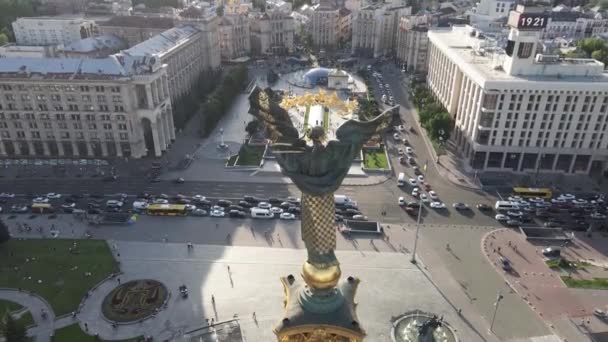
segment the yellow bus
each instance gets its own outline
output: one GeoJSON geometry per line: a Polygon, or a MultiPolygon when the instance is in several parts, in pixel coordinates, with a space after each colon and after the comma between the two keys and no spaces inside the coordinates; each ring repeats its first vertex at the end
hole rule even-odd
{"type": "Polygon", "coordinates": [[[47,203],[36,203],[32,204],[31,209],[32,213],[38,213],[42,214],[47,213],[54,213],[55,211],[51,204],[47,203]]]}
{"type": "Polygon", "coordinates": [[[185,205],[179,204],[150,204],[147,208],[148,215],[171,216],[185,216],[187,213],[185,205]]]}
{"type": "Polygon", "coordinates": [[[533,198],[537,197],[545,199],[551,199],[552,197],[552,193],[551,189],[547,188],[527,188],[515,187],[517,188],[513,188],[513,194],[525,198],[533,198]]]}

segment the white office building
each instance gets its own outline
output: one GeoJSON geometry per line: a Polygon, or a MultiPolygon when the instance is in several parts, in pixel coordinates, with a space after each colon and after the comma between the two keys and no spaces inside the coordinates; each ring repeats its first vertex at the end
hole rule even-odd
{"type": "Polygon", "coordinates": [[[396,52],[396,56],[403,69],[416,73],[422,73],[426,72],[428,63],[428,50],[429,42],[427,33],[432,23],[433,17],[426,15],[424,16],[405,16],[400,18],[399,27],[397,34],[396,52]]]}
{"type": "Polygon", "coordinates": [[[13,29],[17,45],[41,46],[62,44],[66,45],[79,40],[94,36],[98,32],[94,21],[82,18],[43,17],[25,17],[16,19],[12,24],[13,29]]]}
{"type": "Polygon", "coordinates": [[[592,59],[568,59],[540,54],[539,35],[548,18],[537,9],[520,6],[510,14],[508,42],[504,50],[494,47],[491,41],[469,26],[456,26],[449,30],[429,30],[429,66],[427,80],[429,88],[454,118],[455,126],[451,138],[467,160],[467,165],[476,170],[508,170],[516,172],[547,172],[586,173],[605,169],[608,158],[608,79],[602,63],[592,59]]]}
{"type": "Polygon", "coordinates": [[[481,0],[480,2],[476,3],[469,13],[470,24],[482,30],[487,30],[496,31],[501,29],[504,24],[504,18],[508,17],[510,11],[515,8],[516,0],[481,0]]]}

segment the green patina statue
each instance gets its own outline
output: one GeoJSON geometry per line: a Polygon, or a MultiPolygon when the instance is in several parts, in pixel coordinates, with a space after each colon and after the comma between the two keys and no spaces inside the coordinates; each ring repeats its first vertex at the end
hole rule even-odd
{"type": "Polygon", "coordinates": [[[286,109],[279,106],[280,96],[269,88],[265,89],[255,87],[249,96],[250,106],[250,113],[266,124],[267,131],[272,142],[271,149],[284,174],[290,178],[302,192],[302,219],[301,224],[302,234],[308,253],[308,259],[304,266],[302,275],[307,284],[316,289],[326,289],[335,286],[340,276],[339,264],[334,254],[336,243],[334,192],[338,189],[349,170],[354,159],[359,155],[364,143],[374,135],[383,132],[389,125],[392,119],[392,109],[387,110],[372,120],[365,122],[350,120],[341,125],[335,132],[336,140],[326,141],[325,128],[318,126],[308,130],[308,136],[301,136],[293,124],[286,109]]]}

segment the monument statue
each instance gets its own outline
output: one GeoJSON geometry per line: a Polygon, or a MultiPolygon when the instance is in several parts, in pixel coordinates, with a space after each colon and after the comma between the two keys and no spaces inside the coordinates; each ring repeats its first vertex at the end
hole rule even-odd
{"type": "MultiPolygon", "coordinates": [[[[325,314],[339,310],[350,300],[350,308],[346,308],[345,315],[353,319],[346,324],[356,325],[356,329],[361,335],[359,339],[355,337],[344,339],[344,341],[360,341],[364,333],[355,318],[353,298],[347,298],[347,293],[353,297],[356,281],[350,276],[351,290],[335,288],[342,274],[334,252],[336,248],[336,235],[334,193],[339,187],[351,166],[352,162],[360,153],[363,144],[376,134],[383,132],[389,125],[392,119],[392,109],[387,110],[372,120],[364,122],[353,120],[346,121],[335,131],[335,140],[327,140],[325,129],[319,126],[313,127],[307,131],[307,136],[301,136],[293,124],[286,109],[280,106],[280,96],[270,89],[254,88],[250,94],[250,113],[266,124],[269,137],[272,142],[271,150],[282,170],[302,192],[301,205],[301,229],[308,256],[302,268],[302,276],[306,284],[303,288],[290,290],[289,286],[294,283],[295,279],[282,279],[288,296],[291,290],[298,290],[298,301],[292,305],[299,305],[305,313],[325,314]]],[[[285,328],[285,323],[274,329],[281,341],[295,341],[299,338],[281,339],[281,329],[285,328]]],[[[286,303],[286,311],[289,312],[289,303],[286,303]]],[[[343,341],[338,337],[329,340],[343,341]]],[[[319,335],[319,331],[309,336],[319,335]]]]}

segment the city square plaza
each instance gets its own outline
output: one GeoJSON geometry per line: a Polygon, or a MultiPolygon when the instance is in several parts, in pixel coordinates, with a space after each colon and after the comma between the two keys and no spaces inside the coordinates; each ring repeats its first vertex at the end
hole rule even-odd
{"type": "MultiPolygon", "coordinates": [[[[212,319],[215,324],[235,320],[244,341],[268,341],[277,340],[272,330],[283,317],[284,291],[279,278],[292,274],[299,280],[302,262],[307,257],[304,249],[296,249],[197,245],[189,252],[183,244],[155,244],[140,242],[117,242],[116,246],[121,255],[122,283],[137,279],[154,279],[165,285],[172,294],[167,307],[159,311],[153,318],[114,329],[103,316],[100,307],[107,294],[118,285],[115,280],[111,280],[103,284],[86,299],[80,314],[81,325],[87,322],[89,331],[97,333],[105,339],[127,338],[137,334],[150,335],[160,339],[176,339],[180,341],[190,341],[189,336],[196,336],[201,330],[188,333],[198,327],[205,327],[212,319]],[[178,288],[184,284],[189,288],[189,298],[180,298],[178,288]]],[[[488,340],[487,331],[481,332],[483,338],[470,328],[457,313],[457,309],[440,293],[431,280],[423,271],[424,263],[410,264],[410,254],[364,251],[337,251],[337,256],[341,263],[342,277],[355,276],[361,280],[356,294],[357,312],[361,325],[367,334],[366,341],[390,341],[392,322],[403,315],[417,310],[441,316],[454,330],[461,341],[479,341],[488,340]]],[[[241,339],[219,339],[223,341],[241,341],[241,339]]]]}

